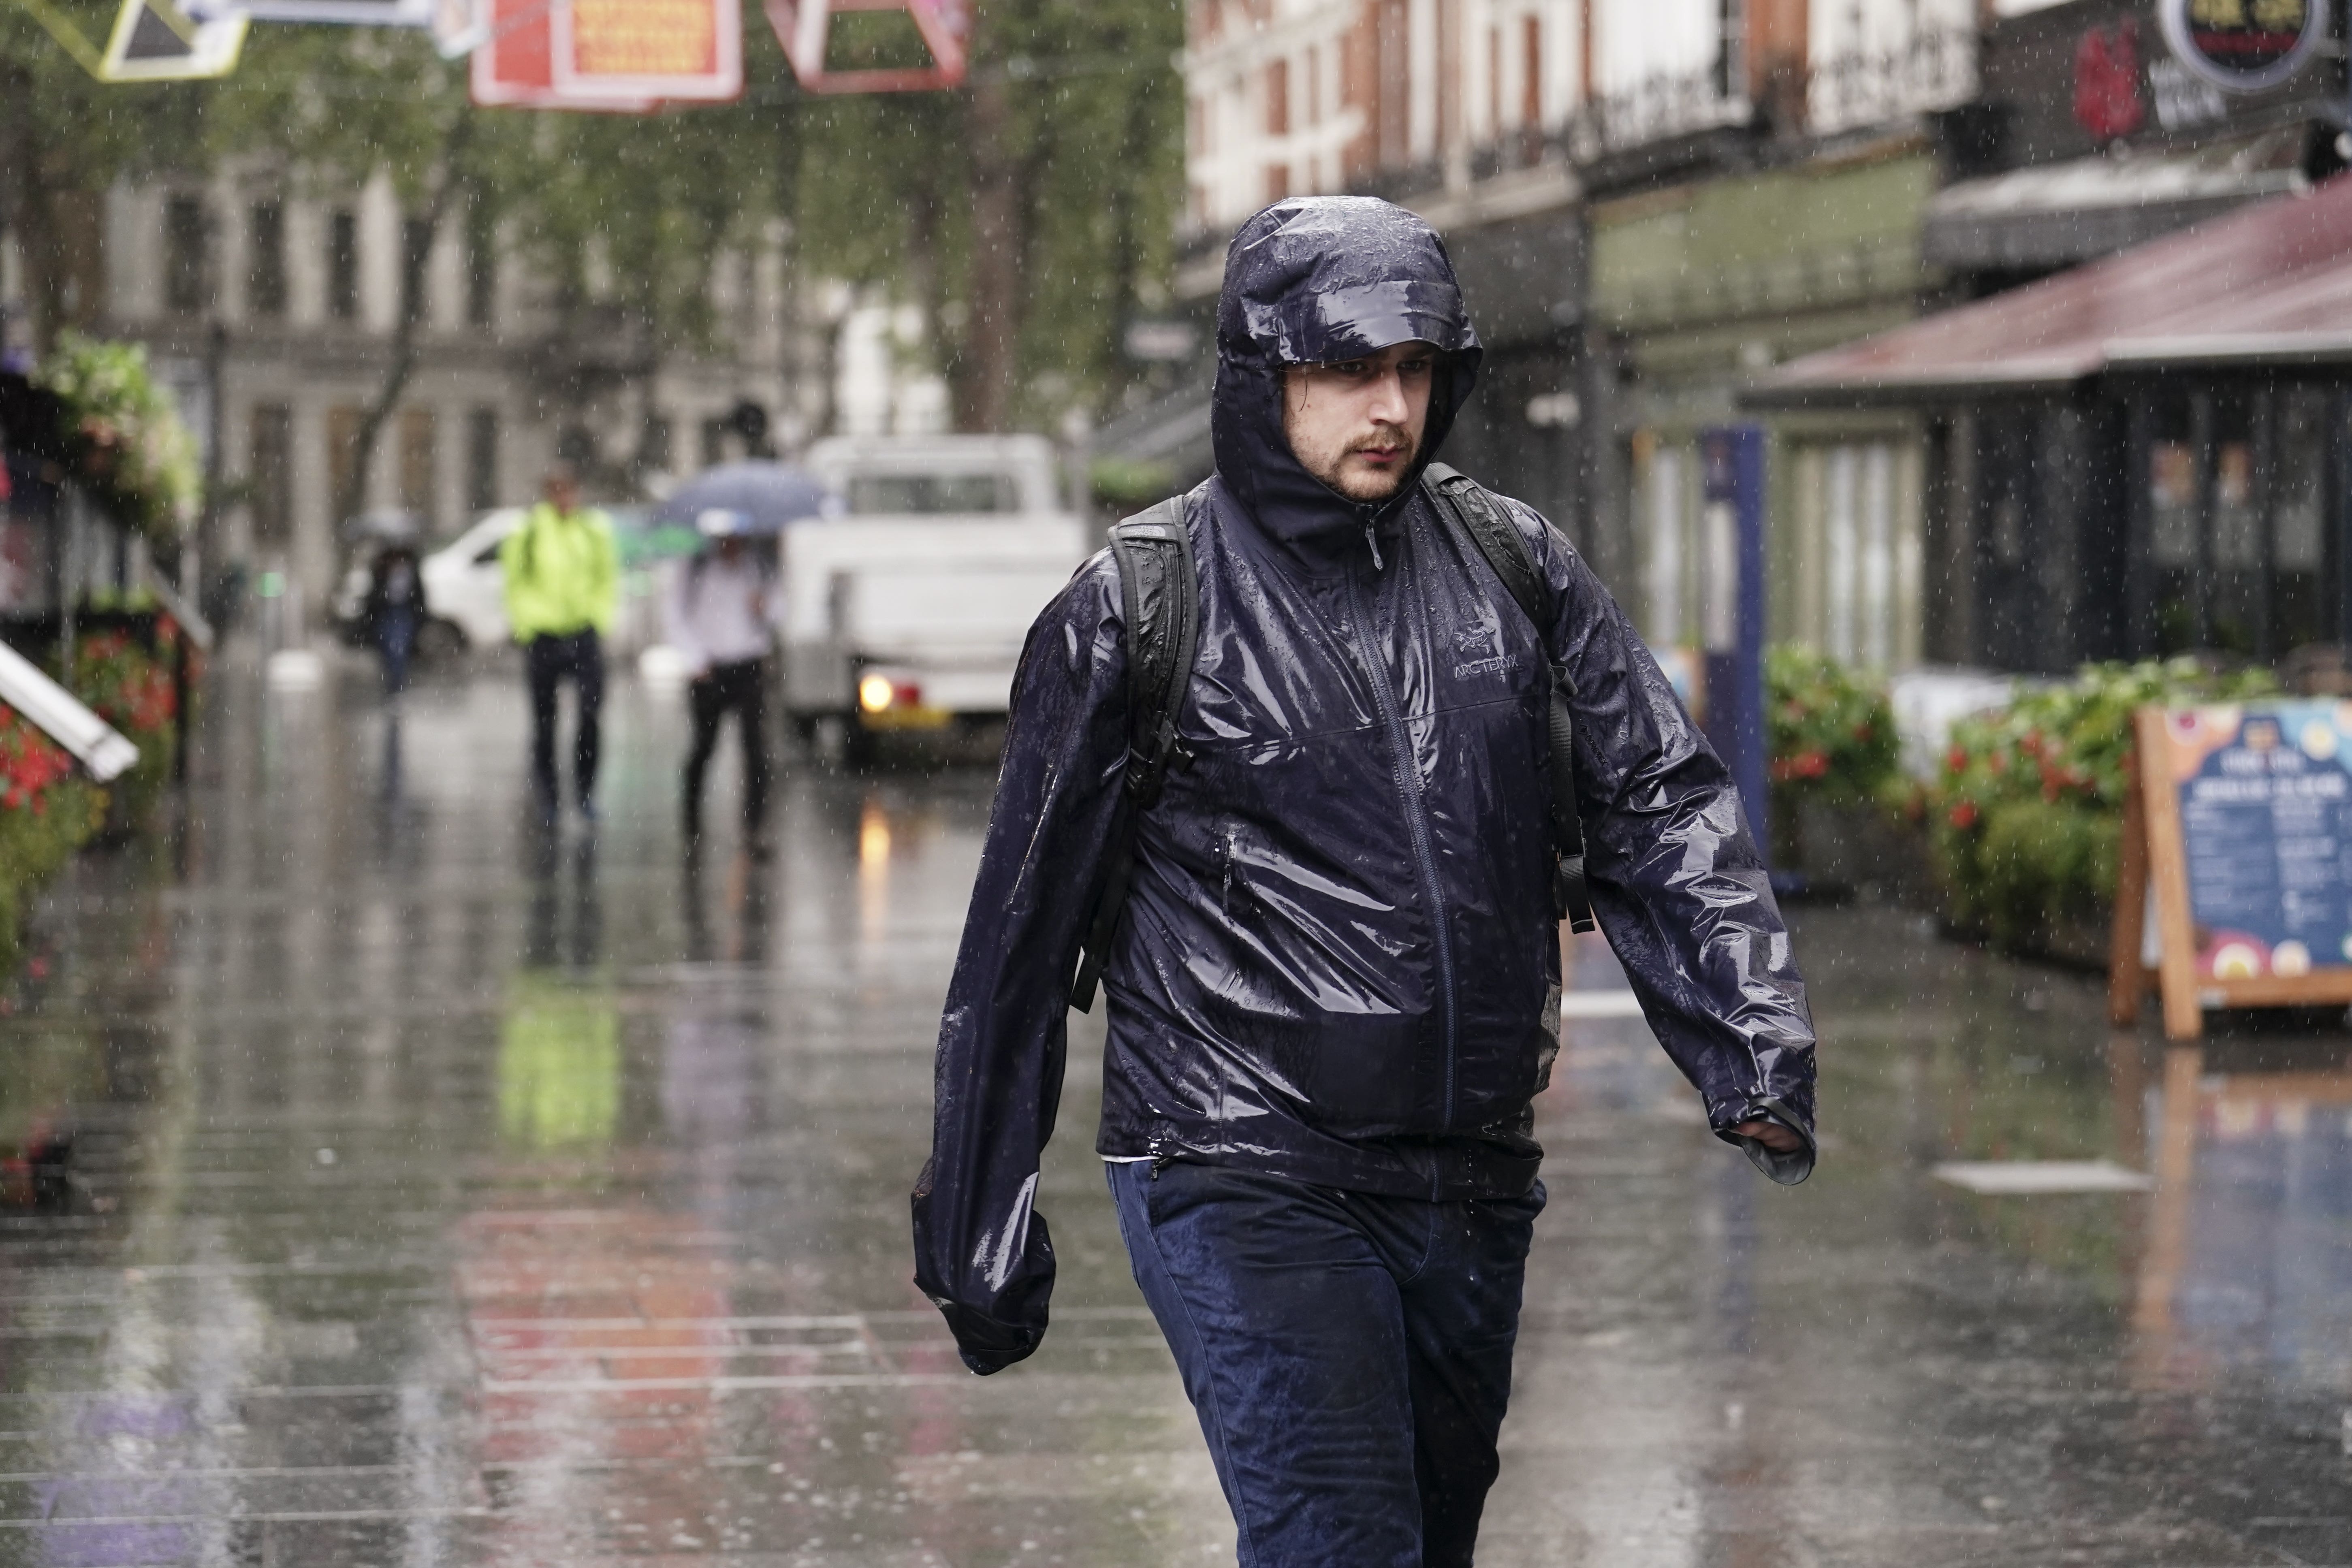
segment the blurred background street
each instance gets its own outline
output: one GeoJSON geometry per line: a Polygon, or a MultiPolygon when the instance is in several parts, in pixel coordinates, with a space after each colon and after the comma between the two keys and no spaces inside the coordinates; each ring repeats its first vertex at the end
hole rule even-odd
{"type": "MultiPolygon", "coordinates": [[[[674,828],[680,699],[627,682],[615,691],[604,828],[541,835],[527,814],[520,689],[498,674],[428,681],[394,721],[355,666],[312,692],[271,692],[235,666],[217,677],[184,822],[68,870],[0,1022],[0,1116],[69,1138],[64,1194],[47,1211],[0,1210],[0,1563],[1177,1564],[1231,1560],[1231,1530],[1171,1361],[1131,1285],[1090,1141],[1097,1069],[1082,1019],[1044,1198],[1064,1264],[1053,1331],[1035,1360],[988,1382],[971,1378],[908,1276],[906,1193],[927,1144],[930,1046],[987,804],[987,769],[785,770],[770,864],[716,850],[688,876],[674,828]]],[[[1705,1131],[1601,949],[1577,949],[1562,1070],[1538,1107],[1550,1205],[1538,1227],[1515,1400],[1480,1561],[1501,1565],[2252,1564],[2352,1561],[2346,1448],[2352,1331],[2352,1068],[2344,1035],[2254,1031],[2183,1049],[2106,1029],[2095,981],[1942,942],[1918,914],[1861,905],[1799,908],[1794,922],[1824,1039],[1826,1161],[1805,1188],[1772,1189],[1705,1131]],[[2108,1161],[2130,1170],[2169,1157],[2163,1191],[1978,1195],[1934,1174],[1947,1161],[2108,1161]]]]}
{"type": "Polygon", "coordinates": [[[1440,235],[1484,356],[1439,458],[1542,511],[1608,589],[1729,769],[1789,918],[1822,1036],[1822,1166],[1783,1191],[1711,1136],[1597,939],[1571,939],[1560,1064],[1536,1108],[1549,1189],[1480,1563],[1493,1568],[2352,1567],[2352,21],[2319,0],[0,0],[0,1568],[1144,1568],[1233,1561],[1235,1535],[1170,1356],[1134,1286],[1095,1155],[1100,1020],[1073,1016],[1065,1106],[1041,1184],[1062,1272],[1043,1352],[980,1382],[912,1283],[908,1193],[930,1142],[932,1050],[1027,629],[1116,522],[1207,479],[1226,244],[1244,221],[1294,196],[1381,197],[1440,235]],[[533,772],[531,683],[604,710],[602,778],[565,734],[533,772]]]}

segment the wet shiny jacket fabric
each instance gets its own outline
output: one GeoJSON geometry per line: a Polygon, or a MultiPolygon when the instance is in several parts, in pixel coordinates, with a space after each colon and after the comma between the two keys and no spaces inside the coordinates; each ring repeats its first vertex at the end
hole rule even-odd
{"type": "MultiPolygon", "coordinates": [[[[1698,1091],[1717,1132],[1764,1114],[1811,1134],[1813,1033],[1785,931],[1727,774],[1615,604],[1567,542],[1529,508],[1507,503],[1551,593],[1548,624],[1532,626],[1469,540],[1448,526],[1416,483],[1376,506],[1345,500],[1298,466],[1281,430],[1280,367],[1344,360],[1416,338],[1443,350],[1422,461],[1430,460],[1474,385],[1480,353],[1439,238],[1410,213],[1364,197],[1279,203],[1244,226],[1228,253],[1213,426],[1218,475],[1185,498],[1200,590],[1200,647],[1178,722],[1181,753],[1159,800],[1138,818],[1132,888],[1104,978],[1108,1026],[1101,1154],[1234,1165],[1348,1189],[1450,1200],[1524,1193],[1540,1163],[1529,1110],[1558,1047],[1560,952],[1551,888],[1546,715],[1550,665],[1565,664],[1578,693],[1576,765],[1595,910],[1659,1039],[1698,1091]]],[[[918,1282],[946,1315],[973,1371],[992,1372],[1034,1351],[1045,1330],[1055,1261],[1035,1188],[1063,1079],[1066,991],[1117,819],[1129,739],[1125,632],[1117,569],[1107,552],[1087,563],[1032,628],[1016,681],[1003,772],[939,1040],[933,1152],[913,1194],[918,1282]]],[[[1769,1161],[1776,1180],[1801,1180],[1811,1154],[1769,1161]]]]}

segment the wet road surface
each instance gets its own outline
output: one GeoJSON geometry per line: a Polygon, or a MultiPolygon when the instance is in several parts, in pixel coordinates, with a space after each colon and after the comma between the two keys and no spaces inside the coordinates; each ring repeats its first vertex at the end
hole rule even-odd
{"type": "MultiPolygon", "coordinates": [[[[65,1186],[13,1167],[0,1208],[0,1565],[1150,1565],[1231,1562],[1233,1534],[1174,1372],[1128,1275],[1091,1142],[1098,1032],[1075,1019],[1066,1111],[1043,1185],[1063,1264],[1054,1332],[1031,1363],[973,1380],[908,1279],[906,1191],[927,1145],[930,1043],[987,808],[986,773],[789,773],[777,804],[778,858],[755,866],[724,832],[698,871],[682,865],[675,828],[679,699],[622,683],[610,704],[602,831],[542,837],[526,820],[520,683],[492,672],[415,691],[395,727],[355,676],[321,693],[272,695],[229,675],[215,692],[185,825],[161,842],[86,858],[49,900],[0,1024],[0,1155],[69,1137],[65,1186]]],[[[1808,1186],[1775,1190],[1713,1140],[1623,997],[1606,949],[1580,949],[1560,1070],[1539,1109],[1549,1198],[1530,1268],[1517,1390],[1479,1561],[1496,1566],[2352,1563],[2352,1040],[2266,1029],[2183,1051],[2105,1028],[2095,982],[1954,947],[1902,910],[1811,909],[1793,917],[1822,1033],[1827,1159],[1808,1186]],[[2153,1192],[1976,1195],[1934,1175],[1944,1161],[2102,1161],[2159,1177],[2153,1192]]]]}

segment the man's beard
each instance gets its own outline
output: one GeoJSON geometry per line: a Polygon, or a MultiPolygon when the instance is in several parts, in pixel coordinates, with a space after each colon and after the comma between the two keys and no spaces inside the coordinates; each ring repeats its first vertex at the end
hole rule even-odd
{"type": "Polygon", "coordinates": [[[1328,484],[1346,499],[1360,502],[1381,501],[1392,498],[1402,486],[1414,463],[1415,450],[1412,443],[1405,440],[1392,446],[1378,440],[1354,444],[1342,455],[1328,484]],[[1359,453],[1369,451],[1394,452],[1399,455],[1391,467],[1370,471],[1350,471],[1347,460],[1359,453]]]}

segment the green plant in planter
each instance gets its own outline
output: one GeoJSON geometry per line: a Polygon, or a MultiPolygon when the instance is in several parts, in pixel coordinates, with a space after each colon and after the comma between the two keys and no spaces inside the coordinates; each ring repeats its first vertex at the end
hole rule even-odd
{"type": "Polygon", "coordinates": [[[172,535],[194,521],[202,501],[202,468],[197,443],[180,418],[171,395],[151,377],[143,346],[103,342],[68,330],[44,359],[36,378],[65,404],[67,429],[62,433],[75,448],[79,479],[120,523],[154,537],[172,535]]]}
{"type": "Polygon", "coordinates": [[[2114,893],[2135,711],[2143,705],[2236,700],[2271,694],[2276,684],[2266,670],[2215,671],[2190,658],[2086,666],[2071,683],[2020,690],[2007,709],[1963,720],[1954,727],[1937,782],[1916,803],[1927,824],[1951,921],[2011,951],[2047,951],[2064,946],[2067,931],[2094,931],[2106,922],[2114,893]]]}
{"type": "Polygon", "coordinates": [[[0,703],[0,974],[12,971],[17,959],[23,912],[34,896],[95,831],[105,811],[106,793],[74,774],[68,754],[13,710],[0,703]]]}
{"type": "MultiPolygon", "coordinates": [[[[140,748],[140,761],[113,783],[118,826],[133,826],[146,821],[172,776],[176,742],[177,696],[169,663],[124,631],[107,630],[85,637],[77,645],[72,686],[80,700],[140,748]]],[[[161,635],[167,639],[178,634],[166,618],[161,635]]]]}
{"type": "Polygon", "coordinates": [[[1776,803],[1796,804],[1808,799],[1846,807],[1882,802],[1899,772],[1900,740],[1885,686],[1823,654],[1793,645],[1780,645],[1767,650],[1766,669],[1769,770],[1776,803]]]}

